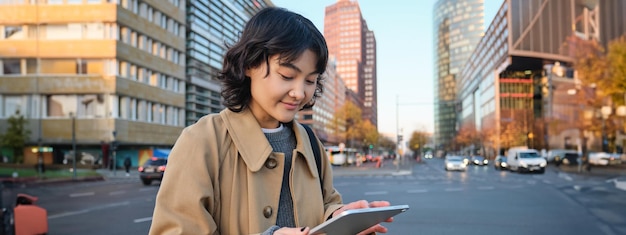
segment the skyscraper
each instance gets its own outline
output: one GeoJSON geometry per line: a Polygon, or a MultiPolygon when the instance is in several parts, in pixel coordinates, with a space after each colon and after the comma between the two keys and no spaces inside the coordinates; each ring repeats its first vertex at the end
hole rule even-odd
{"type": "Polygon", "coordinates": [[[217,113],[223,109],[220,92],[221,88],[220,82],[216,80],[218,73],[222,69],[223,57],[227,49],[225,43],[231,44],[236,42],[247,21],[260,10],[274,4],[269,0],[257,0],[253,1],[237,0],[209,1],[189,0],[187,6],[188,15],[187,48],[186,58],[187,62],[186,76],[188,81],[186,93],[186,126],[194,123],[201,117],[210,113],[217,113]]]}
{"type": "Polygon", "coordinates": [[[324,28],[324,35],[327,41],[330,54],[336,57],[337,61],[337,72],[345,82],[347,88],[353,91],[357,94],[360,101],[357,105],[361,107],[363,111],[363,118],[371,121],[376,127],[377,121],[377,104],[376,100],[377,96],[376,79],[376,42],[374,32],[369,30],[366,23],[361,14],[359,5],[356,0],[339,0],[334,4],[326,7],[325,11],[324,28]]]}
{"type": "Polygon", "coordinates": [[[434,83],[435,103],[434,107],[435,133],[435,146],[438,148],[444,148],[448,147],[454,137],[457,130],[457,115],[460,104],[456,103],[457,97],[457,76],[461,71],[483,34],[483,0],[438,0],[434,6],[433,35],[435,70],[434,83]]]}

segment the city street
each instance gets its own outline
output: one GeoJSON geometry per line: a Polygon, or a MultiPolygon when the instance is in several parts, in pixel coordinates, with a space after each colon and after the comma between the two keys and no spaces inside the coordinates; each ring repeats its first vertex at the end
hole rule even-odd
{"type": "MultiPolygon", "coordinates": [[[[399,169],[409,169],[397,175],[391,160],[387,160],[382,168],[376,169],[367,164],[359,169],[355,167],[335,167],[335,184],[347,202],[361,199],[372,200],[387,200],[394,204],[410,204],[410,210],[395,217],[395,222],[387,225],[390,234],[503,234],[607,234],[626,234],[626,192],[615,187],[608,177],[579,177],[550,168],[543,174],[522,174],[494,170],[493,166],[469,166],[466,172],[445,172],[442,159],[428,159],[421,164],[406,163],[399,169]]],[[[5,193],[5,200],[10,200],[7,195],[22,192],[39,197],[38,204],[48,210],[50,234],[147,234],[150,225],[155,196],[158,189],[158,183],[144,187],[134,173],[129,178],[119,174],[104,181],[34,185],[8,189],[5,193]]]]}

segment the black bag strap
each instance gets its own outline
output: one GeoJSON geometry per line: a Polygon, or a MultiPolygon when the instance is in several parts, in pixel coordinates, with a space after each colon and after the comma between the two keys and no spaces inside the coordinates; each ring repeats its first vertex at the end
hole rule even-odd
{"type": "Polygon", "coordinates": [[[317,169],[320,183],[320,186],[323,193],[323,181],[321,171],[321,155],[319,146],[316,138],[315,135],[312,130],[308,125],[304,124],[301,125],[304,127],[307,132],[314,154],[317,169]]]}

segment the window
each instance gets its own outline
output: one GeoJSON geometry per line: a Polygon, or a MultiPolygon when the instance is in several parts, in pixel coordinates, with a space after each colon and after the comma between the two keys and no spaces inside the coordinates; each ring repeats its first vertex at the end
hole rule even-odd
{"type": "Polygon", "coordinates": [[[19,110],[21,114],[25,116],[26,115],[24,112],[26,109],[24,101],[22,97],[20,96],[7,96],[1,97],[0,95],[0,117],[4,117],[7,118],[15,114],[19,110]]]}
{"type": "Polygon", "coordinates": [[[90,94],[88,95],[82,95],[78,97],[80,104],[78,108],[78,117],[99,118],[104,118],[106,114],[106,108],[104,96],[103,94],[90,94]]]}
{"type": "Polygon", "coordinates": [[[2,59],[0,62],[2,65],[2,70],[0,74],[8,75],[11,74],[21,74],[20,64],[20,60],[18,59],[2,59]]]}
{"type": "Polygon", "coordinates": [[[9,39],[24,39],[25,37],[24,33],[22,29],[22,26],[14,26],[8,25],[4,27],[4,37],[2,38],[9,39]]]}
{"type": "Polygon", "coordinates": [[[77,108],[77,97],[74,95],[48,95],[46,98],[46,116],[51,117],[70,117],[70,113],[76,114],[77,108]]]}

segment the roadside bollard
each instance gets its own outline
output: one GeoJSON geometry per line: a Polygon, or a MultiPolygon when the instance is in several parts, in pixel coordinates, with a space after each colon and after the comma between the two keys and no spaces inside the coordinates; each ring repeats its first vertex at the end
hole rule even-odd
{"type": "Polygon", "coordinates": [[[24,235],[43,234],[47,234],[48,230],[47,211],[40,207],[35,205],[36,200],[37,202],[37,197],[32,196],[25,194],[18,194],[17,196],[16,205],[14,209],[14,217],[15,235],[24,235]]]}

